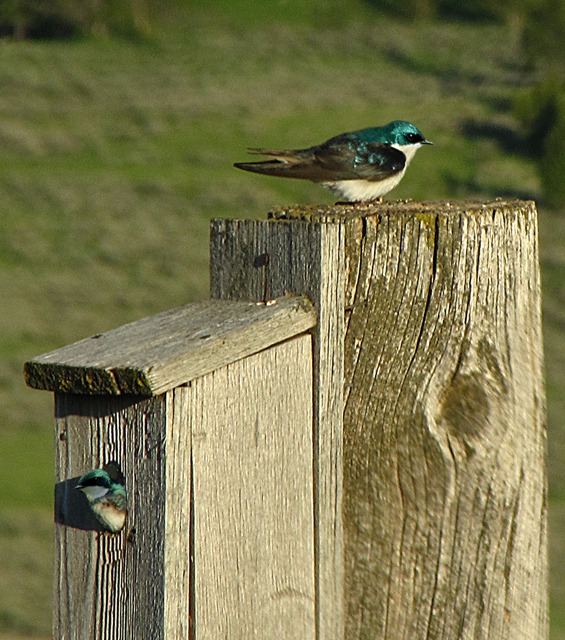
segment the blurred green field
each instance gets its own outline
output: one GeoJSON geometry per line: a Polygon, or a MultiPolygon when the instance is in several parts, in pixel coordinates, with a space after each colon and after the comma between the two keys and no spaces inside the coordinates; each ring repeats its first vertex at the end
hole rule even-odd
{"type": "MultiPolygon", "coordinates": [[[[214,217],[261,217],[274,205],[333,201],[331,194],[312,184],[241,174],[230,165],[246,158],[246,146],[308,146],[338,133],[403,118],[414,122],[435,145],[420,151],[393,197],[432,198],[513,196],[540,199],[540,182],[533,162],[520,153],[520,133],[510,113],[511,99],[534,80],[520,57],[517,35],[511,27],[445,23],[400,24],[370,12],[361,2],[338,0],[289,12],[288,5],[276,15],[256,8],[262,3],[242,2],[237,11],[225,0],[210,8],[202,1],[149,40],[141,42],[103,40],[60,43],[0,41],[0,323],[0,466],[4,470],[0,509],[0,639],[50,635],[51,595],[52,395],[25,388],[21,364],[31,356],[156,312],[208,296],[208,221],[214,217]]],[[[565,525],[565,431],[561,417],[565,412],[565,218],[541,207],[540,220],[549,409],[552,548],[552,639],[565,640],[565,544],[557,535],[565,525]]]]}

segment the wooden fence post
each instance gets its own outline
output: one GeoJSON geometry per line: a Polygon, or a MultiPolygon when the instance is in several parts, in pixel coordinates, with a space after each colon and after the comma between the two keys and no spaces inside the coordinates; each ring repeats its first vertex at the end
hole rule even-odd
{"type": "Polygon", "coordinates": [[[211,290],[213,298],[267,300],[288,292],[308,294],[319,310],[314,352],[316,554],[318,640],[493,640],[547,640],[546,444],[536,211],[533,202],[443,203],[389,202],[367,206],[300,207],[272,212],[270,220],[216,220],[211,227],[211,290]]]}
{"type": "Polygon", "coordinates": [[[57,640],[189,640],[249,640],[254,637],[315,640],[312,436],[312,353],[310,329],[316,323],[316,312],[305,298],[286,297],[268,304],[212,301],[192,305],[153,316],[38,357],[24,366],[28,385],[56,392],[56,450],[54,636],[57,640]],[[124,530],[118,534],[103,533],[76,487],[79,476],[114,459],[125,473],[129,512],[124,530]]]}

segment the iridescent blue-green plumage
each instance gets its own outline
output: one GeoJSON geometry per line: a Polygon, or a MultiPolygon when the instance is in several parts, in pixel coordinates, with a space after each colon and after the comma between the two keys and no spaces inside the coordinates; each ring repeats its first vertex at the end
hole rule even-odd
{"type": "Polygon", "coordinates": [[[110,462],[102,468],[89,471],[80,478],[76,488],[84,493],[95,516],[107,530],[116,533],[123,528],[127,514],[127,495],[124,483],[124,479],[118,465],[114,462],[110,462]]]}
{"type": "Polygon", "coordinates": [[[261,162],[235,163],[236,167],[244,170],[273,176],[306,179],[323,184],[351,201],[368,200],[379,198],[396,186],[401,179],[416,150],[423,144],[431,144],[415,126],[409,122],[397,120],[381,127],[374,127],[338,135],[319,145],[304,149],[276,150],[260,148],[249,149],[251,152],[270,156],[274,159],[261,162]]]}

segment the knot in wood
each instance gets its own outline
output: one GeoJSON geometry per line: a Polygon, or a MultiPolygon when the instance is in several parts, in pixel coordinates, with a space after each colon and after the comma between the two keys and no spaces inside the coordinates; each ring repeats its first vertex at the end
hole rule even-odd
{"type": "Polygon", "coordinates": [[[489,396],[482,381],[482,376],[477,373],[470,373],[456,376],[445,392],[441,406],[441,415],[451,433],[464,441],[481,436],[488,423],[490,412],[490,403],[489,396]]]}

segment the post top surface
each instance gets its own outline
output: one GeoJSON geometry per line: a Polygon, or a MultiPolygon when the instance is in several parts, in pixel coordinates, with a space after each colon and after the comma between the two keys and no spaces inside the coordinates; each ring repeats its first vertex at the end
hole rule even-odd
{"type": "Polygon", "coordinates": [[[302,205],[277,207],[268,212],[268,218],[275,220],[297,220],[317,222],[343,222],[353,218],[384,215],[401,215],[413,216],[419,214],[455,215],[463,213],[471,214],[480,213],[491,210],[510,209],[530,209],[535,208],[535,201],[497,198],[489,201],[463,200],[415,201],[410,199],[404,200],[384,200],[380,202],[354,203],[338,203],[331,205],[302,205]]]}

